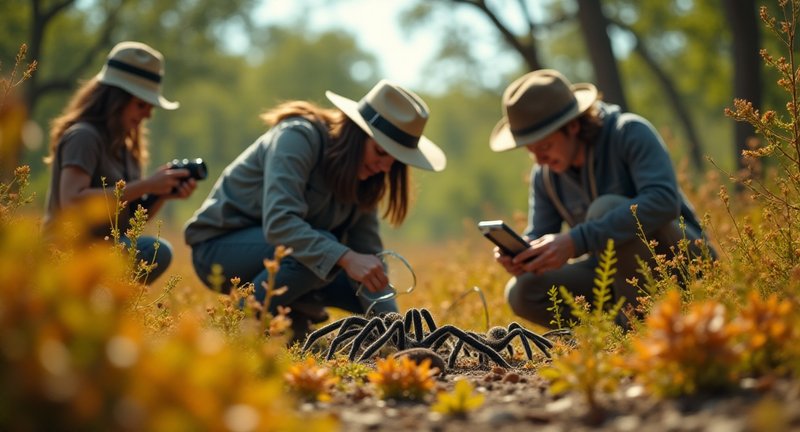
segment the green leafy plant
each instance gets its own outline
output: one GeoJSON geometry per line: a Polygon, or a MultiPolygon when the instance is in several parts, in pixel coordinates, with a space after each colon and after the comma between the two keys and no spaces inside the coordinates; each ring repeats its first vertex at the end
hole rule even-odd
{"type": "Polygon", "coordinates": [[[575,344],[574,348],[554,359],[551,365],[540,370],[540,375],[550,381],[550,393],[560,394],[570,391],[577,391],[584,396],[592,411],[602,411],[597,395],[602,392],[610,392],[616,389],[622,377],[622,372],[616,365],[614,350],[620,345],[613,342],[621,339],[620,330],[615,324],[615,320],[621,309],[624,299],[609,307],[612,296],[611,287],[614,279],[616,258],[613,246],[613,240],[609,240],[606,247],[599,260],[593,292],[595,299],[591,309],[584,299],[576,299],[565,289],[561,288],[561,294],[579,324],[573,329],[575,344]]]}
{"type": "Polygon", "coordinates": [[[560,291],[566,288],[562,286],[557,288],[554,284],[548,291],[548,298],[552,305],[547,308],[547,310],[553,313],[553,319],[549,322],[557,329],[565,328],[567,324],[561,314],[561,304],[565,301],[560,296],[560,291]]]}

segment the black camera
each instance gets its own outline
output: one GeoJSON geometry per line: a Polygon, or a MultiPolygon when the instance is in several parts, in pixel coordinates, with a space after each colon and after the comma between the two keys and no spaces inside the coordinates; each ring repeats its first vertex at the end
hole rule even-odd
{"type": "Polygon", "coordinates": [[[183,160],[175,159],[169,163],[169,168],[174,169],[185,169],[189,171],[189,178],[193,178],[197,180],[202,180],[207,178],[208,174],[206,165],[202,158],[197,158],[193,159],[181,159],[183,160]]]}

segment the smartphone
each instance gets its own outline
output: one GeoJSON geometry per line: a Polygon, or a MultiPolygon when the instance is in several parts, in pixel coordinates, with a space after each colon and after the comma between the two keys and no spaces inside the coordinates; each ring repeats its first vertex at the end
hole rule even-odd
{"type": "Polygon", "coordinates": [[[512,257],[529,248],[530,244],[501,220],[492,220],[490,221],[480,221],[478,225],[479,229],[483,235],[499,247],[503,253],[512,257]]]}

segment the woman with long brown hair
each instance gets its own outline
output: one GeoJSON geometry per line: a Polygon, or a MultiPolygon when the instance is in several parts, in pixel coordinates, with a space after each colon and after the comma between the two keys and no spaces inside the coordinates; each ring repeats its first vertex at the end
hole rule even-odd
{"type": "MultiPolygon", "coordinates": [[[[50,149],[46,162],[52,165],[52,175],[47,197],[47,205],[44,226],[46,231],[51,229],[58,215],[63,209],[93,198],[102,197],[112,201],[116,182],[122,180],[126,182],[121,199],[129,204],[122,209],[117,219],[122,242],[131,242],[124,235],[134,210],[140,205],[146,208],[151,218],[168,199],[189,197],[197,185],[186,169],[170,169],[168,165],[160,166],[151,176],[143,177],[142,172],[148,160],[148,148],[146,120],[150,117],[154,106],[169,110],[177,109],[179,104],[165,99],[161,94],[161,82],[164,70],[162,54],[146,44],[128,41],[117,44],[111,51],[100,73],[86,82],[75,92],[62,114],[52,122],[50,149]]],[[[159,246],[155,248],[156,238],[141,235],[137,241],[138,259],[157,264],[144,281],[151,282],[165,271],[171,260],[171,246],[163,239],[158,240],[159,246]]],[[[92,233],[99,237],[110,236],[111,226],[94,228],[92,233]]]]}
{"type": "MultiPolygon", "coordinates": [[[[305,101],[286,102],[263,114],[262,119],[271,127],[225,169],[202,206],[186,224],[185,240],[192,247],[194,267],[201,278],[208,286],[213,264],[221,265],[226,279],[237,277],[255,284],[257,300],[264,302],[265,292],[261,284],[268,278],[263,259],[273,257],[276,245],[290,247],[294,252],[282,260],[275,282],[276,287],[287,287],[286,293],[273,297],[267,308],[274,314],[278,305],[289,305],[295,339],[303,337],[310,324],[327,320],[326,305],[362,314],[369,305],[366,299],[355,294],[359,284],[375,294],[385,290],[389,282],[382,262],[377,255],[383,248],[379,232],[379,204],[385,200],[385,209],[380,215],[394,225],[402,223],[409,209],[409,165],[436,172],[444,169],[447,159],[439,147],[422,135],[429,109],[416,94],[384,80],[379,82],[359,103],[331,92],[325,94],[337,108],[327,109],[305,101]]],[[[396,302],[379,303],[373,310],[377,312],[396,310],[396,302]]],[[[230,290],[230,284],[226,281],[223,290],[230,290]]]]}

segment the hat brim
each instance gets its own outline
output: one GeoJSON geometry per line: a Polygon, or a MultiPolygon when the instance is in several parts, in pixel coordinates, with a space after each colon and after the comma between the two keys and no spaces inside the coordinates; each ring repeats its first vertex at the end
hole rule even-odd
{"type": "Polygon", "coordinates": [[[571,120],[579,116],[587,110],[597,101],[598,91],[594,85],[587,83],[577,84],[572,86],[573,93],[577,101],[576,107],[565,113],[545,126],[529,134],[522,136],[514,136],[511,131],[509,126],[507,117],[503,117],[495,126],[490,136],[490,148],[496,152],[501,152],[528,145],[536,142],[544,138],[558,129],[571,120]]]}
{"type": "Polygon", "coordinates": [[[105,67],[96,77],[99,82],[108,85],[120,88],[140,99],[154,106],[167,110],[174,110],[180,107],[179,102],[174,102],[168,100],[158,93],[150,89],[143,87],[124,79],[118,79],[115,74],[105,73],[106,69],[105,67]]]}
{"type": "Polygon", "coordinates": [[[446,158],[443,151],[434,143],[424,136],[420,137],[417,148],[411,148],[401,145],[367,122],[361,115],[358,109],[358,103],[350,99],[326,90],[326,97],[349,118],[353,121],[382,147],[386,151],[397,160],[411,166],[436,172],[444,170],[446,163],[446,158]]]}

